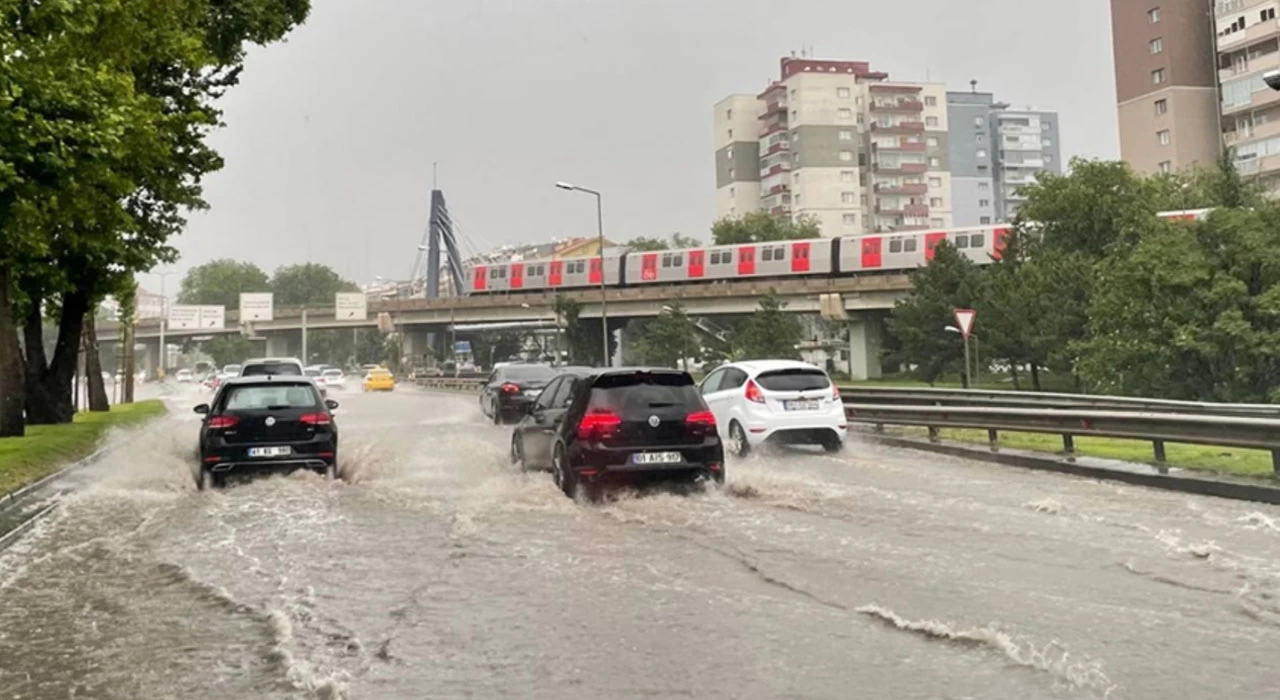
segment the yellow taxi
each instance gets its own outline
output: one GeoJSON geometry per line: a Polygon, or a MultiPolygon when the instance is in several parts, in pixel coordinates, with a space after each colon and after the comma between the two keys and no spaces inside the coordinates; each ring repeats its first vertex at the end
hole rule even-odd
{"type": "Polygon", "coordinates": [[[364,378],[362,386],[364,391],[393,391],[395,387],[395,381],[393,376],[390,371],[384,368],[375,368],[368,371],[364,378]]]}

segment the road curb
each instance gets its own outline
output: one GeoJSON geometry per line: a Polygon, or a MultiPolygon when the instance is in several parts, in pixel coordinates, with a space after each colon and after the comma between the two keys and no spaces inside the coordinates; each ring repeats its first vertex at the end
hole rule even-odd
{"type": "Polygon", "coordinates": [[[1280,483],[1273,484],[1223,476],[1213,476],[1171,467],[1170,474],[1161,474],[1155,471],[1143,471],[1144,465],[1134,465],[1133,469],[1118,468],[1088,463],[1096,461],[1085,457],[1073,462],[1044,453],[1004,448],[999,452],[991,452],[988,448],[947,442],[933,443],[924,440],[865,432],[860,435],[881,444],[1028,469],[1053,472],[1200,495],[1280,505],[1280,483]]]}

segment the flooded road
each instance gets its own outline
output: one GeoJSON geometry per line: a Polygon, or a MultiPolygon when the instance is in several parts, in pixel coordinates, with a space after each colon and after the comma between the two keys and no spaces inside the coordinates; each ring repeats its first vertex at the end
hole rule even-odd
{"type": "Polygon", "coordinates": [[[271,478],[213,493],[196,492],[192,475],[199,390],[182,388],[170,418],[129,435],[103,462],[79,473],[61,509],[0,556],[0,698],[340,698],[380,700],[434,698],[1271,698],[1280,693],[1280,514],[1277,508],[1106,484],[878,446],[853,440],[843,455],[793,452],[729,463],[729,483],[723,492],[625,494],[607,505],[582,505],[564,499],[546,475],[515,473],[507,458],[510,432],[483,422],[474,399],[404,390],[388,396],[338,392],[343,480],[335,483],[310,475],[271,478]]]}

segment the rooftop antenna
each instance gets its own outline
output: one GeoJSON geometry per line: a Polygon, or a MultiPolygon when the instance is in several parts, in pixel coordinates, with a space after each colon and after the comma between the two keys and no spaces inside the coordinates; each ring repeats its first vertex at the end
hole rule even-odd
{"type": "Polygon", "coordinates": [[[976,79],[972,79],[968,82],[970,82],[971,88],[971,92],[976,94],[976,89],[978,82],[976,79]]]}

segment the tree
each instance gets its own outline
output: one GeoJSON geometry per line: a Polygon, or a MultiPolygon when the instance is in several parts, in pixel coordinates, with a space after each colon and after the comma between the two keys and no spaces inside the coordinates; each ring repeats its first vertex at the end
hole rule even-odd
{"type": "Polygon", "coordinates": [[[677,367],[679,360],[698,355],[698,343],[695,326],[688,316],[682,303],[678,301],[671,301],[657,317],[646,324],[642,335],[637,345],[637,351],[644,359],[646,364],[668,367],[677,367]]]}
{"type": "Polygon", "coordinates": [[[641,252],[668,250],[671,246],[666,240],[648,237],[638,237],[629,241],[624,245],[634,251],[641,252]]]}
{"type": "Polygon", "coordinates": [[[912,273],[912,291],[896,305],[889,320],[889,327],[900,361],[915,365],[917,374],[931,385],[949,371],[954,370],[963,363],[963,346],[958,336],[945,331],[946,326],[954,324],[954,309],[959,308],[974,308],[982,285],[979,268],[947,243],[942,241],[934,250],[934,258],[925,266],[912,273]]]}
{"type": "Polygon", "coordinates": [[[563,333],[571,364],[594,365],[600,353],[600,335],[599,324],[586,324],[580,318],[582,304],[573,298],[557,295],[553,309],[563,325],[563,333]]]}
{"type": "Polygon", "coordinates": [[[490,369],[494,363],[508,361],[519,355],[524,348],[527,335],[518,331],[502,330],[481,332],[472,337],[472,355],[476,364],[490,369]]]}
{"type": "Polygon", "coordinates": [[[734,218],[726,218],[716,221],[711,228],[714,245],[726,245],[757,242],[819,238],[821,234],[817,220],[810,217],[803,217],[798,221],[777,218],[765,212],[753,212],[734,218]]]}
{"type": "Polygon", "coordinates": [[[1280,401],[1280,244],[1280,207],[1267,203],[1254,209],[1220,209],[1202,223],[1168,223],[1142,236],[1130,250],[1101,262],[1089,310],[1089,338],[1078,343],[1081,374],[1097,389],[1107,392],[1184,399],[1235,402],[1280,401]]]}
{"type": "Polygon", "coordinates": [[[218,367],[223,367],[227,365],[242,362],[253,354],[251,341],[242,335],[237,333],[217,335],[201,344],[201,349],[212,357],[214,364],[218,367]]]}
{"type": "Polygon", "coordinates": [[[301,264],[278,268],[271,279],[271,290],[274,294],[274,303],[282,306],[293,305],[332,305],[335,300],[335,294],[342,292],[357,292],[361,289],[352,282],[345,280],[329,267],[314,263],[301,264]]]}
{"type": "Polygon", "coordinates": [[[204,305],[221,305],[230,310],[239,308],[240,293],[269,292],[273,289],[266,273],[255,264],[227,259],[217,259],[190,269],[182,281],[177,300],[179,304],[204,305]]]}
{"type": "Polygon", "coordinates": [[[800,359],[796,346],[803,340],[803,327],[796,315],[784,313],[786,304],[780,300],[774,290],[770,289],[760,300],[758,309],[737,329],[732,338],[735,358],[741,360],[766,359],[800,359]]]}

